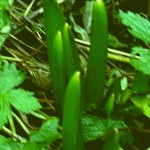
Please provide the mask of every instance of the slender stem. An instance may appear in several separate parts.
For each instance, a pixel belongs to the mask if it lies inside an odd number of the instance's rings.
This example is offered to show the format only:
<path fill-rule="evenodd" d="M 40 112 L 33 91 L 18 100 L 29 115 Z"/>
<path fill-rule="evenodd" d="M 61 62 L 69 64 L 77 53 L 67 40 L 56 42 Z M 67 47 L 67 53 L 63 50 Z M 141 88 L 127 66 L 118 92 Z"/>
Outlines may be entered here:
<path fill-rule="evenodd" d="M 13 120 L 12 116 L 10 119 L 9 117 L 9 121 L 10 127 L 12 131 L 12 133 L 15 133 L 16 135 L 16 130 Z"/>
<path fill-rule="evenodd" d="M 109 48 L 108 49 L 108 58 L 111 59 L 116 60 L 122 62 L 128 63 L 130 62 L 130 58 L 141 59 L 141 57 L 139 56 L 135 56 L 131 54 L 117 50 Z M 11 61 L 19 62 L 23 62 L 23 60 L 18 58 L 11 57 L 0 55 L 0 59 L 3 59 Z M 76 42 L 82 45 L 85 45 L 86 49 L 86 52 L 89 52 L 89 48 L 88 48 L 90 45 L 90 43 L 86 41 L 78 40 L 80 39 L 75 39 Z"/>
<path fill-rule="evenodd" d="M 13 116 L 21 126 L 25 132 L 26 132 L 29 136 L 30 132 L 28 129 L 19 117 L 14 113 L 12 113 Z"/>
<path fill-rule="evenodd" d="M 44 117 L 46 117 L 42 119 L 46 120 L 44 119 L 49 119 L 50 117 L 50 116 L 40 110 L 38 112 Z"/>
<path fill-rule="evenodd" d="M 3 59 L 5 60 L 18 62 L 22 62 L 24 61 L 18 58 L 11 57 L 5 56 L 0 55 L 0 59 L 4 60 Z"/>
<path fill-rule="evenodd" d="M 33 0 L 29 5 L 26 10 L 24 14 L 25 18 L 27 16 L 31 9 L 35 1 L 36 0 Z"/>
<path fill-rule="evenodd" d="M 130 58 L 125 57 L 123 56 L 119 56 L 114 54 L 108 53 L 108 58 L 114 60 L 126 63 L 130 63 Z"/>
<path fill-rule="evenodd" d="M 15 133 L 14 133 L 10 130 L 4 126 L 2 129 L 4 132 L 13 137 L 17 140 L 21 142 L 22 143 L 26 143 L 27 142 L 25 138 L 23 138 Z"/>
<path fill-rule="evenodd" d="M 46 120 L 48 119 L 44 116 L 40 114 L 33 111 L 30 111 L 31 114 L 36 117 L 44 120 Z"/>
<path fill-rule="evenodd" d="M 114 57 L 114 59 L 122 62 L 122 58 L 123 58 L 123 62 L 129 63 L 130 58 L 141 59 L 141 57 L 139 56 L 135 56 L 131 54 L 117 50 L 109 48 L 108 49 L 108 58 L 113 59 Z M 86 41 L 85 41 L 78 39 L 75 38 L 75 41 L 80 44 L 85 45 L 87 47 L 91 46 L 90 45 L 90 42 Z M 88 53 L 89 51 L 89 49 L 85 49 L 87 50 Z M 129 59 L 126 58 L 127 56 L 128 58 Z M 112 53 L 114 54 L 111 54 Z M 118 55 L 115 55 L 116 54 Z M 119 56 L 120 55 L 122 56 Z"/>
<path fill-rule="evenodd" d="M 13 35 L 11 33 L 9 36 L 18 42 L 27 47 L 34 51 L 36 51 L 36 49 L 32 47 L 20 40 Z"/>

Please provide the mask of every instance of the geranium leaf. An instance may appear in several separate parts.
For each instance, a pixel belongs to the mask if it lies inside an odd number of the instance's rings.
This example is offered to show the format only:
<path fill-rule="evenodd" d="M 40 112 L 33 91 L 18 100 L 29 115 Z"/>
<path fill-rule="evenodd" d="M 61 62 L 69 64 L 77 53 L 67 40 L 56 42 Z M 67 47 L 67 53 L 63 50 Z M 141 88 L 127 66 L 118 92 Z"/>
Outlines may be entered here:
<path fill-rule="evenodd" d="M 52 118 L 48 120 L 44 123 L 43 124 L 39 131 L 38 131 L 34 133 L 30 136 L 30 141 L 33 142 L 48 142 L 50 144 L 55 141 L 59 136 L 60 138 L 60 134 L 57 130 L 58 126 L 58 119 L 56 118 Z"/>
<path fill-rule="evenodd" d="M 142 110 L 143 114 L 149 118 L 150 118 L 150 95 L 145 95 L 147 96 L 136 96 L 131 98 L 131 100 L 134 104 L 134 105 Z"/>
<path fill-rule="evenodd" d="M 145 49 L 141 47 L 133 47 L 132 50 L 132 54 L 135 55 L 137 54 L 140 55 L 141 59 L 137 60 L 139 59 L 132 59 L 130 60 L 130 64 L 135 67 L 138 71 L 140 71 L 145 74 L 148 75 L 150 75 L 150 51 L 149 49 Z"/>
<path fill-rule="evenodd" d="M 26 91 L 22 89 L 13 89 L 15 90 L 11 90 L 9 93 L 9 100 L 10 104 L 18 110 L 24 113 L 30 113 L 31 111 L 35 111 L 41 108 L 41 106 L 37 99 L 34 97 L 32 92 Z"/>
<path fill-rule="evenodd" d="M 119 128 L 123 128 L 127 127 L 124 122 L 116 120 L 110 119 L 100 119 L 99 117 L 95 116 L 84 116 L 82 119 L 83 136 L 85 142 L 87 142 L 93 140 L 94 140 L 103 136 L 109 132 L 115 131 L 114 130 L 114 128 L 119 129 Z"/>
<path fill-rule="evenodd" d="M 142 17 L 138 14 L 135 14 L 129 11 L 126 13 L 124 13 L 124 12 L 120 10 L 119 13 L 120 19 L 121 17 L 121 22 L 125 25 L 131 29 L 128 29 L 131 34 L 137 38 L 142 40 L 143 41 L 147 43 L 150 43 L 150 22 L 146 19 Z"/>
<path fill-rule="evenodd" d="M 21 84 L 25 78 L 25 73 L 23 73 L 23 72 L 16 69 L 16 67 L 15 63 L 9 64 L 8 62 L 4 61 L 5 62 L 1 62 L 0 65 L 0 94 L 3 94 L 7 92 L 13 88 Z"/>

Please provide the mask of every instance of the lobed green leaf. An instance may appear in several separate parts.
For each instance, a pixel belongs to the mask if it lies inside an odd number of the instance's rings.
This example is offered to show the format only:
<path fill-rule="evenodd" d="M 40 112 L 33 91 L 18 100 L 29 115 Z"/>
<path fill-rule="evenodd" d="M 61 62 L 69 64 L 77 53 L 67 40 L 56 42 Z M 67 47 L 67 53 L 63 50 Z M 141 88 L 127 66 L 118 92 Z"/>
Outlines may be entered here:
<path fill-rule="evenodd" d="M 130 60 L 130 64 L 136 68 L 137 70 L 142 72 L 143 74 L 150 75 L 150 50 L 148 49 L 147 49 L 140 47 L 133 47 L 132 50 L 132 54 L 134 55 L 138 55 L 136 54 L 140 55 L 141 59 L 140 60 L 136 59 L 132 59 Z"/>
<path fill-rule="evenodd" d="M 114 130 L 114 128 L 118 129 L 127 127 L 124 122 L 118 120 L 114 120 L 110 118 L 111 119 L 100 119 L 100 118 L 96 116 L 92 116 L 88 115 L 89 116 L 84 116 L 82 119 L 82 123 L 83 135 L 84 141 L 87 142 L 93 140 L 94 140 L 103 136 Z"/>
<path fill-rule="evenodd" d="M 24 81 L 25 77 L 25 73 L 21 71 L 17 70 L 16 65 L 15 63 L 10 64 L 7 62 L 1 62 L 0 65 L 0 94 L 3 94 L 7 92 L 13 88 L 19 85 Z"/>
<path fill-rule="evenodd" d="M 42 126 L 39 131 L 35 132 L 36 133 L 31 134 L 30 139 L 31 142 L 47 142 L 48 144 L 52 144 L 55 140 L 61 136 L 61 135 L 58 131 L 57 129 L 59 124 L 58 123 L 58 119 L 56 118 L 52 118 L 48 120 L 42 124 Z"/>
<path fill-rule="evenodd" d="M 147 43 L 150 43 L 150 23 L 147 19 L 142 17 L 138 14 L 135 14 L 129 11 L 126 13 L 124 13 L 124 12 L 120 10 L 119 13 L 120 19 L 121 17 L 121 22 L 125 25 L 131 29 L 128 29 L 131 34 L 137 38 Z"/>
<path fill-rule="evenodd" d="M 11 90 L 8 94 L 9 101 L 12 106 L 21 112 L 26 113 L 30 113 L 31 111 L 35 111 L 40 109 L 41 107 L 41 106 L 37 99 L 34 97 L 32 92 L 26 91 L 22 89 L 13 89 L 15 90 Z"/>
<path fill-rule="evenodd" d="M 144 115 L 148 117 L 149 119 L 150 117 L 150 95 L 145 95 L 147 96 L 136 96 L 131 98 L 131 100 L 136 107 L 140 108 Z"/>

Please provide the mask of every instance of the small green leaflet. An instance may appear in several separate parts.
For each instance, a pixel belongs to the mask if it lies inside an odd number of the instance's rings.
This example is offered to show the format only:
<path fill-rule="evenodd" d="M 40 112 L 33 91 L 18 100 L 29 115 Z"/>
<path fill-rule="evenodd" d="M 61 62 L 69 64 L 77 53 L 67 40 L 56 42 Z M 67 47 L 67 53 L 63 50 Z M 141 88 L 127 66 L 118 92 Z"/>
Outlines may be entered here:
<path fill-rule="evenodd" d="M 150 43 L 150 22 L 146 19 L 137 14 L 135 14 L 129 11 L 126 13 L 122 12 L 124 11 L 119 10 L 119 15 L 121 19 L 121 22 L 125 25 L 129 27 L 131 29 L 128 29 L 131 34 L 137 38 L 147 43 Z"/>
<path fill-rule="evenodd" d="M 88 115 L 89 116 L 85 116 L 82 118 L 82 122 L 83 136 L 85 142 L 86 142 L 97 139 L 97 138 L 101 138 L 102 136 L 106 135 L 111 132 L 116 128 L 116 129 L 127 128 L 127 127 L 124 122 L 118 120 L 108 119 L 100 119 L 100 118 L 96 116 L 92 116 Z"/>
<path fill-rule="evenodd" d="M 47 142 L 48 144 L 52 144 L 55 140 L 61 136 L 62 135 L 58 132 L 57 128 L 58 130 L 58 124 L 59 126 L 58 121 L 58 119 L 56 118 L 52 118 L 48 120 L 44 123 L 43 124 L 39 131 L 35 132 L 36 133 L 31 134 L 30 139 L 31 142 Z"/>
<path fill-rule="evenodd" d="M 143 96 L 136 96 L 131 98 L 131 100 L 134 104 L 134 105 L 142 110 L 143 114 L 149 118 L 150 118 L 150 93 L 149 95 Z"/>
<path fill-rule="evenodd" d="M 128 86 L 128 81 L 127 77 L 122 77 L 120 83 L 121 81 L 121 90 L 126 90 Z"/>
<path fill-rule="evenodd" d="M 77 24 L 76 23 L 74 19 L 72 14 L 69 15 L 71 16 L 69 16 L 71 21 L 73 25 L 73 27 L 75 31 L 75 32 L 79 34 L 80 37 L 81 35 L 81 39 L 85 41 L 89 41 L 89 37 L 85 29 L 80 26 Z"/>
<path fill-rule="evenodd" d="M 140 47 L 133 47 L 132 49 L 132 53 L 130 53 L 134 55 L 139 54 L 141 58 L 142 59 L 137 60 L 139 59 L 132 59 L 130 60 L 130 64 L 135 67 L 138 71 L 140 71 L 145 74 L 148 75 L 150 75 L 150 50 L 148 49 L 147 49 Z"/>
<path fill-rule="evenodd" d="M 24 90 L 19 88 L 15 89 L 15 87 L 21 84 L 25 78 L 25 73 L 22 72 L 16 69 L 16 65 L 14 63 L 10 64 L 6 61 L 2 61 L 4 62 L 0 62 L 0 127 L 1 129 L 4 125 L 4 124 L 8 122 L 8 118 L 9 120 L 12 116 L 12 112 L 11 107 L 12 105 L 13 107 L 21 112 L 28 113 L 30 113 L 30 111 L 35 111 L 41 108 L 41 106 L 37 99 L 34 96 L 33 98 L 33 93 Z"/>
<path fill-rule="evenodd" d="M 113 48 L 118 48 L 129 47 L 127 45 L 119 41 L 114 35 L 110 34 L 108 36 L 108 45 Z"/>
<path fill-rule="evenodd" d="M 85 1 L 83 12 L 83 20 L 84 26 L 88 34 L 91 33 L 91 28 L 92 14 L 93 5 L 94 1 Z"/>

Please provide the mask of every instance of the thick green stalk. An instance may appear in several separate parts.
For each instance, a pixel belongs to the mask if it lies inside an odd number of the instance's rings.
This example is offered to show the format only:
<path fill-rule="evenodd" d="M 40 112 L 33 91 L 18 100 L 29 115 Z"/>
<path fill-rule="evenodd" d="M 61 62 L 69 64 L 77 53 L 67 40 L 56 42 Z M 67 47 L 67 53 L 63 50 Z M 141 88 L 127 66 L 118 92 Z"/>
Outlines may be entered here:
<path fill-rule="evenodd" d="M 59 6 L 55 0 L 43 0 L 44 16 L 45 29 L 46 35 L 47 44 L 49 56 L 49 61 L 51 61 L 51 51 L 52 45 L 54 38 L 58 31 L 62 32 L 64 24 L 65 24 L 65 20 L 63 15 L 59 7 Z"/>
<path fill-rule="evenodd" d="M 101 100 L 103 96 L 104 85 L 105 79 L 106 66 L 107 60 L 107 50 L 108 32 L 107 13 L 104 4 L 103 0 L 98 0 L 94 3 L 93 8 L 93 14 L 92 23 L 91 44 L 89 56 L 88 66 L 87 70 L 87 74 L 85 84 L 85 100 L 87 104 L 95 104 L 98 109 Z"/>
<path fill-rule="evenodd" d="M 80 69 L 80 63 L 78 54 L 76 45 L 74 39 L 74 38 L 71 32 L 68 24 L 67 23 L 64 25 L 63 32 L 63 44 L 65 59 L 65 65 L 66 69 L 67 81 L 69 81 L 71 76 L 73 75 L 75 71 L 79 71 Z"/>
<path fill-rule="evenodd" d="M 60 118 L 62 114 L 63 101 L 65 88 L 65 84 L 64 65 L 64 59 L 63 52 L 62 37 L 61 32 L 62 32 L 65 21 L 64 17 L 59 7 L 59 6 L 55 0 L 43 0 L 44 15 L 44 19 L 46 36 L 48 51 L 48 56 L 50 67 L 52 82 L 52 83 L 54 94 L 56 109 L 57 114 L 58 114 Z"/>
<path fill-rule="evenodd" d="M 105 109 L 107 117 L 111 117 L 110 116 L 114 109 L 115 103 L 115 95 L 113 94 L 111 94 L 109 98 L 107 100 L 105 104 Z"/>
<path fill-rule="evenodd" d="M 63 116 L 63 150 L 83 150 L 82 134 L 81 129 L 80 119 L 81 115 L 80 105 L 81 103 L 81 94 L 80 71 L 79 73 L 78 71 L 74 73 L 69 82 L 66 90 L 64 103 Z"/>
<path fill-rule="evenodd" d="M 108 135 L 108 136 L 105 140 L 102 150 L 121 150 L 120 144 L 119 146 L 120 140 L 119 132 L 115 127 L 114 129 L 114 133 L 111 133 L 111 135 Z"/>
<path fill-rule="evenodd" d="M 63 48 L 62 37 L 61 32 L 58 32 L 55 37 L 52 46 L 51 55 L 52 57 L 50 67 L 51 65 L 51 75 L 53 87 L 54 97 L 55 99 L 56 111 L 61 119 L 63 104 L 64 95 L 66 86 L 65 73 L 65 64 Z"/>

